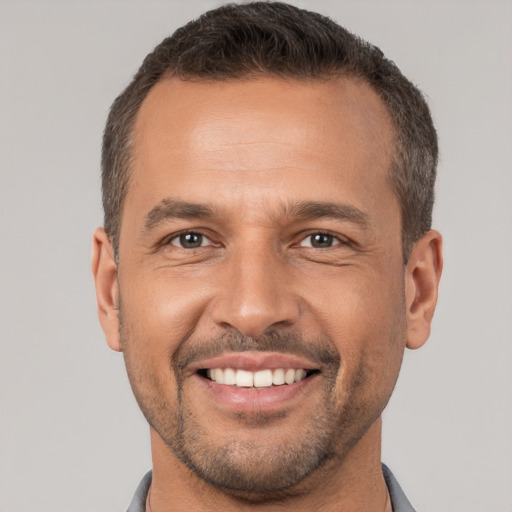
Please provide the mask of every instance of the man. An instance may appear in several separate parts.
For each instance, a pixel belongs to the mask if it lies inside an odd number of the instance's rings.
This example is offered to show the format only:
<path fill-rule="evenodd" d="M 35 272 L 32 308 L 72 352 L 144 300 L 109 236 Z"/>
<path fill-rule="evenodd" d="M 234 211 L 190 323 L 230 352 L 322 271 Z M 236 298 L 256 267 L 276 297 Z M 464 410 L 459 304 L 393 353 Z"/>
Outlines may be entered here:
<path fill-rule="evenodd" d="M 153 470 L 143 479 L 128 511 L 242 510 L 413 511 L 390 471 L 380 463 L 381 415 L 396 382 L 405 347 L 418 348 L 428 339 L 442 266 L 441 235 L 430 229 L 437 153 L 436 135 L 427 105 L 419 92 L 381 52 L 324 17 L 282 3 L 221 6 L 183 27 L 149 54 L 132 82 L 112 106 L 105 133 L 103 152 L 103 196 L 106 225 L 95 232 L 92 265 L 96 283 L 100 321 L 111 349 L 123 352 L 133 392 L 150 426 Z"/>

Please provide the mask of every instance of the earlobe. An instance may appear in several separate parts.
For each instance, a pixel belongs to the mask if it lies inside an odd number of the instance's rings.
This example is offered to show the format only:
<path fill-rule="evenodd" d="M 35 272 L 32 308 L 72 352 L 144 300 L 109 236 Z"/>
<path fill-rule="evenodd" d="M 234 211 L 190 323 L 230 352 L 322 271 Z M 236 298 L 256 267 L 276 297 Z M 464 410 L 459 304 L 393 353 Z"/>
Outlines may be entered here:
<path fill-rule="evenodd" d="M 103 228 L 97 228 L 93 237 L 91 264 L 95 282 L 99 321 L 105 334 L 107 342 L 111 349 L 118 351 L 122 351 L 119 332 L 119 316 L 118 318 L 119 295 L 117 279 L 117 266 L 113 249 L 108 236 Z"/>
<path fill-rule="evenodd" d="M 405 271 L 405 292 L 407 323 L 407 347 L 411 349 L 420 348 L 426 341 L 430 334 L 431 324 L 437 301 L 439 283 L 443 267 L 442 244 L 442 237 L 436 230 L 430 230 L 414 244 Z"/>

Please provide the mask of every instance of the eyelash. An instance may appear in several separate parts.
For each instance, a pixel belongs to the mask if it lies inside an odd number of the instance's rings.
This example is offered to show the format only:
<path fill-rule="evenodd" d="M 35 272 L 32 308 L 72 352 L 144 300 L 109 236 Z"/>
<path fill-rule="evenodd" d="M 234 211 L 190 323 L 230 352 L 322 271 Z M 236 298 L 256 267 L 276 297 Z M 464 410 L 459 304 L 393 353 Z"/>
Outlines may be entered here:
<path fill-rule="evenodd" d="M 341 245 L 349 245 L 349 242 L 338 235 L 333 234 L 327 231 L 314 231 L 306 234 L 294 245 L 300 247 L 306 247 L 314 249 L 327 249 Z M 190 230 L 177 233 L 173 235 L 165 241 L 165 245 L 172 245 L 181 249 L 188 250 L 200 249 L 200 248 L 208 246 L 215 245 L 210 237 L 198 231 L 194 231 Z M 194 235 L 201 238 L 201 243 L 196 247 L 183 247 L 183 239 L 180 243 L 181 238 L 188 235 Z M 322 236 L 330 239 L 331 244 L 326 247 L 314 247 L 312 239 L 314 236 Z M 308 239 L 312 242 L 308 245 L 301 245 Z M 204 244 L 205 240 L 210 243 Z M 181 244 L 174 243 L 175 241 Z"/>
<path fill-rule="evenodd" d="M 331 233 L 327 231 L 315 231 L 309 233 L 305 236 L 301 238 L 297 245 L 302 247 L 306 247 L 314 249 L 327 249 L 341 245 L 348 245 L 348 240 L 344 239 L 338 235 Z M 309 245 L 301 245 L 307 240 L 312 240 L 314 236 L 319 236 L 326 237 L 330 239 L 332 243 L 327 247 L 315 247 L 312 243 Z"/>
<path fill-rule="evenodd" d="M 214 245 L 211 239 L 206 235 L 200 232 L 191 230 L 189 231 L 185 231 L 177 233 L 168 238 L 165 242 L 166 245 L 172 245 L 181 249 L 188 250 L 192 250 L 201 248 L 207 246 L 202 244 L 206 240 L 210 242 L 210 243 L 206 245 Z M 183 247 L 183 245 L 179 245 L 176 243 L 172 243 L 175 241 L 179 241 L 183 237 L 188 235 L 194 235 L 201 238 L 201 244 L 197 247 Z"/>

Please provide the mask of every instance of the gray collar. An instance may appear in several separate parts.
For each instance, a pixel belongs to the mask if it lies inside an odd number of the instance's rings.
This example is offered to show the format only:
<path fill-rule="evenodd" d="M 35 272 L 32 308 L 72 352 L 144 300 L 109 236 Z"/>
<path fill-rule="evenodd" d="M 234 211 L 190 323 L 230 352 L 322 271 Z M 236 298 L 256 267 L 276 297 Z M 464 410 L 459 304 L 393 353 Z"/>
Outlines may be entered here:
<path fill-rule="evenodd" d="M 388 467 L 384 464 L 382 464 L 382 469 L 386 484 L 390 495 L 392 507 L 393 512 L 415 512 L 415 510 L 405 495 L 403 491 L 392 473 Z"/>

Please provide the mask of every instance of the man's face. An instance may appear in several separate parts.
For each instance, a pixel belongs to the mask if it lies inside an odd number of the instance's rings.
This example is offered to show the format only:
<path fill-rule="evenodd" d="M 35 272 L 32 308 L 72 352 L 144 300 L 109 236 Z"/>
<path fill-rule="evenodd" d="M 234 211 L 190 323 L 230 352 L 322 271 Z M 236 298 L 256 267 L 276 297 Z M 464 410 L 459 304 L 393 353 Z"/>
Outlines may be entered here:
<path fill-rule="evenodd" d="M 223 489 L 266 494 L 285 489 L 328 467 L 336 467 L 375 423 L 387 403 L 398 374 L 406 338 L 400 208 L 389 182 L 393 131 L 383 103 L 367 85 L 351 79 L 335 79 L 325 82 L 300 82 L 267 78 L 232 82 L 185 82 L 167 78 L 156 85 L 142 105 L 134 129 L 134 166 L 123 212 L 119 252 L 120 335 L 129 377 L 137 399 L 152 428 L 156 449 L 174 456 L 208 482 Z"/>

